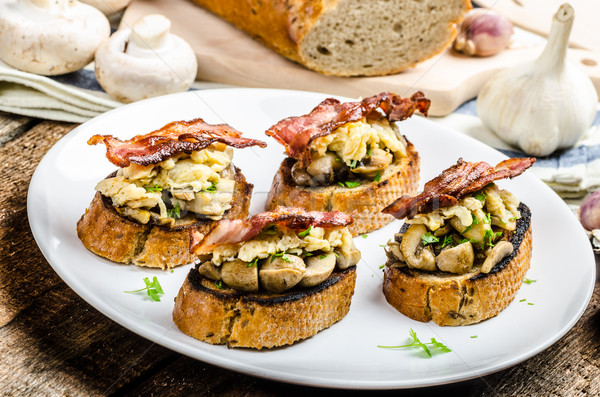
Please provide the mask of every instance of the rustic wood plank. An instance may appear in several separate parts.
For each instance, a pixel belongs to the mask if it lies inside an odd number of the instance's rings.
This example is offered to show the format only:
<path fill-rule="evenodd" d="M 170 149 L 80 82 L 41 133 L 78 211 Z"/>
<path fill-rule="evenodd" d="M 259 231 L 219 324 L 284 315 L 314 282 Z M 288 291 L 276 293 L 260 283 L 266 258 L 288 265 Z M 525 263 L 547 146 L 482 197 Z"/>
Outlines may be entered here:
<path fill-rule="evenodd" d="M 34 240 L 29 227 L 26 209 L 27 190 L 34 170 L 43 156 L 55 142 L 76 126 L 73 124 L 50 122 L 46 121 L 36 125 L 30 130 L 0 147 L 0 156 L 4 172 L 0 173 L 0 245 L 0 257 L 4 259 L 0 264 L 0 327 L 7 323 L 35 297 L 57 284 L 60 280 L 44 259 Z M 22 120 L 17 118 L 15 123 L 19 124 Z"/>
<path fill-rule="evenodd" d="M 28 117 L 0 112 L 0 146 L 18 137 L 31 128 L 36 124 L 40 122 L 40 120 Z"/>

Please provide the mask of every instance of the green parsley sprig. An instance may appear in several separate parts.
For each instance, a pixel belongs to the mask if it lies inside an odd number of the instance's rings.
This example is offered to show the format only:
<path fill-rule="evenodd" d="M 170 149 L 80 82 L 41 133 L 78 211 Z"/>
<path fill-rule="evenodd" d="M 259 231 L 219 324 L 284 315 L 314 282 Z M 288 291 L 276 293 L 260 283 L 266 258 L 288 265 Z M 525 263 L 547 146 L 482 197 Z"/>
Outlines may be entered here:
<path fill-rule="evenodd" d="M 351 188 L 355 188 L 361 185 L 361 183 L 360 182 L 350 181 L 347 181 L 343 182 L 338 182 L 339 185 L 343 187 Z"/>
<path fill-rule="evenodd" d="M 303 231 L 299 233 L 298 234 L 299 237 L 306 237 L 309 233 L 310 235 L 311 229 L 312 231 L 312 226 L 309 226 L 308 228 Z"/>
<path fill-rule="evenodd" d="M 146 285 L 146 287 L 137 290 L 127 291 L 123 291 L 126 293 L 135 293 L 145 291 L 147 291 L 147 295 L 154 301 L 160 302 L 160 295 L 164 294 L 163 290 L 156 276 L 155 276 L 151 282 L 148 277 L 144 277 L 143 281 Z"/>
<path fill-rule="evenodd" d="M 422 235 L 421 238 L 423 245 L 426 245 L 435 243 L 439 242 L 439 238 L 434 236 L 431 232 L 427 232 Z"/>
<path fill-rule="evenodd" d="M 409 344 L 394 346 L 390 346 L 378 345 L 379 348 L 394 349 L 414 347 L 418 347 L 422 349 L 429 358 L 430 358 L 434 355 L 432 354 L 451 352 L 452 350 L 442 343 L 438 341 L 432 337 L 430 341 L 425 343 L 421 342 L 417 336 L 416 332 L 411 328 L 409 332 L 410 336 L 412 339 Z M 432 346 L 431 350 L 428 346 Z"/>
<path fill-rule="evenodd" d="M 144 188 L 146 191 L 147 192 L 161 192 L 162 190 L 162 188 L 156 184 L 153 186 L 144 186 Z"/>
<path fill-rule="evenodd" d="M 289 256 L 284 252 L 280 252 L 278 253 L 272 254 L 271 257 L 270 262 L 273 262 L 277 257 L 281 257 L 281 259 L 285 262 L 290 263 L 292 262 Z"/>
<path fill-rule="evenodd" d="M 174 218 L 181 218 L 181 209 L 178 203 L 175 203 L 174 207 L 173 205 L 173 208 L 167 210 L 167 213 L 169 217 Z"/>

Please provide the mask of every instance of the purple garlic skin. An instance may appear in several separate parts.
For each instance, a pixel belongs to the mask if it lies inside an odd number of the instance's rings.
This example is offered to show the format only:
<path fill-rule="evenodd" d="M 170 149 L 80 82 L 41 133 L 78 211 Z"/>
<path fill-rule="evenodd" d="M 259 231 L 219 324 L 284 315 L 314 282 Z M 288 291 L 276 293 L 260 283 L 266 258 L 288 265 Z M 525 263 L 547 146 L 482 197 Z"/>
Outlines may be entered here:
<path fill-rule="evenodd" d="M 581 223 L 586 230 L 591 231 L 595 229 L 600 229 L 600 190 L 597 190 L 587 196 L 583 201 L 580 207 L 579 216 Z"/>
<path fill-rule="evenodd" d="M 454 43 L 454 49 L 471 56 L 481 56 L 483 57 L 493 55 L 503 50 L 509 45 L 513 32 L 513 24 L 505 17 L 489 10 L 479 9 L 474 9 L 468 13 L 460 27 L 458 36 Z"/>

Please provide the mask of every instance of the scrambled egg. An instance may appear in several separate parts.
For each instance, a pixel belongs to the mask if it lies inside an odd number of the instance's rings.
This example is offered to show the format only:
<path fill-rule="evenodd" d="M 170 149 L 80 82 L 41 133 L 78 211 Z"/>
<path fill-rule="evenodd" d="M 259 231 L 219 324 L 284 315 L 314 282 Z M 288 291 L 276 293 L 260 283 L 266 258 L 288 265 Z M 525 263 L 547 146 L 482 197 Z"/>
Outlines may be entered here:
<path fill-rule="evenodd" d="M 213 251 L 213 255 L 212 262 L 219 267 L 224 261 L 231 261 L 237 259 L 247 262 L 252 262 L 255 258 L 264 259 L 271 255 L 282 252 L 297 255 L 307 252 L 319 251 L 328 252 L 338 249 L 344 254 L 351 255 L 353 248 L 352 236 L 346 227 L 328 229 L 328 230 L 318 227 L 312 227 L 307 235 L 302 237 L 298 236 L 295 232 L 288 229 L 282 231 L 278 230 L 270 234 L 263 232 L 254 239 L 238 244 L 227 244 L 219 246 Z"/>
<path fill-rule="evenodd" d="M 516 219 L 520 219 L 520 213 L 518 207 L 520 203 L 519 199 L 511 193 L 507 191 L 499 189 L 495 184 L 490 184 L 483 189 L 480 194 L 472 195 L 466 197 L 460 200 L 459 204 L 453 206 L 440 208 L 429 213 L 415 215 L 413 219 L 405 221 L 410 224 L 425 224 L 429 230 L 434 231 L 444 226 L 446 220 L 450 219 L 456 216 L 464 228 L 472 225 L 474 217 L 480 220 L 485 212 L 490 214 L 491 224 L 507 230 L 514 230 L 516 223 Z"/>
<path fill-rule="evenodd" d="M 327 151 L 335 152 L 340 159 L 350 166 L 352 162 L 360 161 L 366 157 L 370 149 L 388 149 L 397 157 L 406 157 L 406 143 L 394 130 L 391 124 L 384 117 L 370 125 L 364 118 L 356 122 L 350 122 L 343 125 L 334 130 L 331 134 L 317 138 L 311 143 L 311 149 L 320 156 L 324 156 Z"/>
<path fill-rule="evenodd" d="M 111 198 L 113 204 L 122 215 L 128 216 L 144 224 L 149 222 L 151 215 L 150 210 L 158 206 L 158 220 L 170 219 L 162 194 L 163 190 L 169 191 L 173 197 L 172 204 L 181 211 L 189 211 L 207 216 L 216 220 L 220 219 L 226 210 L 231 209 L 235 180 L 223 177 L 223 171 L 229 167 L 233 156 L 233 148 L 221 143 L 215 143 L 207 148 L 187 154 L 183 153 L 172 157 L 160 163 L 144 166 L 133 164 L 120 169 L 115 177 L 105 179 L 97 184 L 96 190 L 105 196 Z"/>

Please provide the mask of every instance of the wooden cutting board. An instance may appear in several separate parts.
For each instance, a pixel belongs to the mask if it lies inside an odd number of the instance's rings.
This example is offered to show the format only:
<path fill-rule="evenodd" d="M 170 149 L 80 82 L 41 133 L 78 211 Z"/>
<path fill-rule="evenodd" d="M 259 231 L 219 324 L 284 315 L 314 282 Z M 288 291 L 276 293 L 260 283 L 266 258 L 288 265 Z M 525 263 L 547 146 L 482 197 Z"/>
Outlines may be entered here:
<path fill-rule="evenodd" d="M 546 37 L 549 32 L 553 15 L 566 0 L 474 0 L 477 4 L 483 7 L 492 9 L 510 19 L 515 25 Z M 570 44 L 575 47 L 591 50 L 600 54 L 600 24 L 598 20 L 600 16 L 600 0 L 568 0 L 575 10 L 575 18 L 570 38 Z"/>
<path fill-rule="evenodd" d="M 280 88 L 313 91 L 356 98 L 362 96 L 369 96 L 384 91 L 391 91 L 406 97 L 418 90 L 423 91 L 432 101 L 430 114 L 434 116 L 447 115 L 467 100 L 475 97 L 487 80 L 501 69 L 519 62 L 536 58 L 543 50 L 543 42 L 515 41 L 511 48 L 491 57 L 481 58 L 468 57 L 449 50 L 402 73 L 391 76 L 347 78 L 325 76 L 309 70 L 276 54 L 231 25 L 187 0 L 133 0 L 123 17 L 121 27 L 130 27 L 140 16 L 157 13 L 164 15 L 172 21 L 172 32 L 184 38 L 193 47 L 198 59 L 197 79 L 207 81 L 249 87 Z M 600 55 L 585 50 L 570 50 L 569 55 L 570 60 L 581 65 L 591 78 L 600 94 Z"/>

